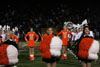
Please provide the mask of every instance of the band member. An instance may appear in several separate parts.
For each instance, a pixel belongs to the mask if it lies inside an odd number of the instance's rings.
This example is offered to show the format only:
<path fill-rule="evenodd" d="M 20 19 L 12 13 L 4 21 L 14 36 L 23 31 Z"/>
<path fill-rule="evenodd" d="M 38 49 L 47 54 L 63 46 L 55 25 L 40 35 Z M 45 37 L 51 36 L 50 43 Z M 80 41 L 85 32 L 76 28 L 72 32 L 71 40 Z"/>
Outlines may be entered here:
<path fill-rule="evenodd" d="M 76 36 L 78 33 L 76 29 L 73 29 L 72 32 L 72 41 L 75 41 Z"/>
<path fill-rule="evenodd" d="M 30 32 L 29 32 L 25 35 L 25 39 L 28 44 L 27 46 L 29 47 L 29 51 L 30 57 L 29 58 L 30 60 L 34 60 L 35 59 L 34 54 L 34 49 L 36 46 L 36 42 L 38 41 L 39 37 L 33 30 L 33 28 L 30 28 Z M 29 40 L 27 38 L 28 36 Z M 36 41 L 35 39 L 36 36 Z"/>
<path fill-rule="evenodd" d="M 0 30 L 0 45 L 2 41 L 2 30 Z"/>
<path fill-rule="evenodd" d="M 42 54 L 43 61 L 47 63 L 47 67 L 52 67 L 50 66 L 55 67 L 56 67 L 56 61 L 60 61 L 59 60 L 61 54 L 62 44 L 62 40 L 58 37 L 54 36 L 53 32 L 53 28 L 48 28 L 47 33 L 48 34 L 44 34 L 42 37 L 42 40 L 39 46 L 39 50 Z M 51 64 L 52 64 L 52 65 L 51 66 Z"/>
<path fill-rule="evenodd" d="M 83 64 L 83 67 L 91 67 L 91 62 L 98 59 L 98 55 L 97 54 L 99 51 L 99 42 L 95 40 L 94 39 L 92 35 L 90 34 L 90 30 L 88 26 L 85 26 L 83 30 L 83 35 L 82 33 L 81 39 L 79 45 L 79 49 L 78 54 L 79 60 L 81 60 Z"/>
<path fill-rule="evenodd" d="M 19 41 L 19 40 L 17 36 L 12 33 L 12 40 L 16 42 L 17 45 Z"/>
<path fill-rule="evenodd" d="M 3 31 L 1 31 L 2 41 L 3 43 L 5 41 L 6 33 Z"/>
<path fill-rule="evenodd" d="M 72 36 L 71 32 L 67 30 L 67 26 L 65 24 L 63 28 L 65 30 L 63 30 L 57 34 L 57 36 L 62 35 L 63 47 L 63 56 L 60 58 L 65 59 L 67 59 L 67 53 L 66 55 L 67 51 L 68 50 L 66 50 L 68 45 L 68 41 L 72 38 Z M 68 37 L 69 35 L 70 37 L 71 38 Z"/>

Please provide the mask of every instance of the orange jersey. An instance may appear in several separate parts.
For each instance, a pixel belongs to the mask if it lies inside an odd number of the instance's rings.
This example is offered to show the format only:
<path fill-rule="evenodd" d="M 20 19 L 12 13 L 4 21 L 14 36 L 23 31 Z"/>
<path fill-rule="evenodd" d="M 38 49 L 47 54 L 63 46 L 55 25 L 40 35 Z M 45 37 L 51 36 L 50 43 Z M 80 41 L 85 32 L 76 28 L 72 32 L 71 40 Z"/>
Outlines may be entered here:
<path fill-rule="evenodd" d="M 16 43 L 17 45 L 19 40 L 18 37 L 16 35 L 12 34 L 12 39 L 17 42 Z"/>
<path fill-rule="evenodd" d="M 71 39 L 72 37 L 72 36 L 71 32 L 67 30 L 63 30 L 57 34 L 57 36 L 62 35 L 63 46 L 68 45 L 68 39 L 69 41 L 68 35 L 71 35 Z"/>
<path fill-rule="evenodd" d="M 39 37 L 35 32 L 30 32 L 25 35 L 25 40 L 28 41 L 28 47 L 35 47 L 36 45 L 34 41 L 36 36 L 36 41 L 38 41 Z M 27 37 L 29 37 L 29 40 L 27 40 Z"/>
<path fill-rule="evenodd" d="M 41 40 L 45 39 L 45 37 L 49 36 L 46 34 L 44 34 L 41 39 Z"/>

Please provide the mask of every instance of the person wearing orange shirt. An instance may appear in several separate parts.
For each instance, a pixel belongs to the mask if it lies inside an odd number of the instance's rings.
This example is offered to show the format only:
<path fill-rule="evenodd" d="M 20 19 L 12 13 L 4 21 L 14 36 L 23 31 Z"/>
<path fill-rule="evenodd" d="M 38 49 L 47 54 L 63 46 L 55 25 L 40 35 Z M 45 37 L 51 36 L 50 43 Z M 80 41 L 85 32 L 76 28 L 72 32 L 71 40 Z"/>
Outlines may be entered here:
<path fill-rule="evenodd" d="M 38 49 L 41 53 L 42 59 L 42 61 L 46 62 L 47 66 L 48 67 L 56 67 L 56 62 L 59 61 L 61 52 L 58 51 L 61 51 L 62 44 L 62 40 L 58 37 L 57 37 L 53 34 L 54 32 L 52 27 L 51 27 L 47 29 L 47 33 L 42 36 L 42 41 L 41 41 Z M 56 39 L 55 40 L 55 38 L 56 38 Z M 57 46 L 57 47 L 56 48 L 56 46 Z M 60 48 L 60 49 L 59 50 L 59 48 Z M 59 53 L 60 53 L 60 54 L 59 55 Z M 57 54 L 57 55 L 56 56 L 56 54 Z"/>
<path fill-rule="evenodd" d="M 12 33 L 12 40 L 17 42 L 16 43 L 17 45 L 19 40 L 17 36 Z"/>
<path fill-rule="evenodd" d="M 48 36 L 48 34 L 44 34 L 41 38 L 41 40 L 45 39 L 46 36 Z"/>
<path fill-rule="evenodd" d="M 30 60 L 34 60 L 35 59 L 34 54 L 34 49 L 36 46 L 36 42 L 38 41 L 39 37 L 34 31 L 33 33 L 33 28 L 30 28 L 30 32 L 29 32 L 25 35 L 25 39 L 28 44 L 27 46 L 29 47 Z M 28 36 L 29 40 L 27 38 Z M 36 36 L 36 41 L 35 39 Z"/>
<path fill-rule="evenodd" d="M 6 36 L 5 34 L 5 39 L 1 46 L 0 47 L 0 65 L 5 65 L 4 67 L 16 67 L 15 64 L 17 64 L 19 60 L 18 57 L 18 48 L 15 42 L 16 41 L 12 41 L 12 32 L 11 31 L 7 31 Z M 0 67 L 1 67 L 2 66 L 0 66 Z"/>
<path fill-rule="evenodd" d="M 65 30 L 60 31 L 57 35 L 57 36 L 62 35 L 63 47 L 63 56 L 60 58 L 65 59 L 67 59 L 67 53 L 66 55 L 67 51 L 68 50 L 66 50 L 68 45 L 68 41 L 72 38 L 72 36 L 71 32 L 67 30 L 67 26 L 65 24 L 63 28 Z M 70 38 L 68 37 L 71 36 Z"/>

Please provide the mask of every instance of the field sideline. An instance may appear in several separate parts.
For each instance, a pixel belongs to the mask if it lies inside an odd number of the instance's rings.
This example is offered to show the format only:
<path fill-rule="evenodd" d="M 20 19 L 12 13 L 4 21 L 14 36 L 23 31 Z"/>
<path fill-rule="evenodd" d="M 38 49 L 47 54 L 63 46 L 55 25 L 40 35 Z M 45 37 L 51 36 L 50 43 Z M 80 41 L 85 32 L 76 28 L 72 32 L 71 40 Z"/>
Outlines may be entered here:
<path fill-rule="evenodd" d="M 27 49 L 22 51 L 19 51 L 19 63 L 16 65 L 19 67 L 46 67 L 46 65 L 42 60 L 40 52 L 37 50 L 37 48 L 35 50 L 35 55 L 36 59 L 33 61 L 32 61 L 28 59 L 29 55 L 28 54 L 28 50 Z M 82 67 L 80 62 L 69 52 L 68 53 L 68 59 L 66 60 L 62 60 L 62 59 L 58 62 L 57 63 L 57 67 Z M 95 62 L 93 62 L 92 67 L 100 67 L 100 52 L 99 55 L 99 59 Z M 26 47 L 26 43 L 24 42 L 20 42 L 19 45 L 19 47 Z M 38 41 L 37 43 L 37 47 L 38 47 L 39 43 Z"/>

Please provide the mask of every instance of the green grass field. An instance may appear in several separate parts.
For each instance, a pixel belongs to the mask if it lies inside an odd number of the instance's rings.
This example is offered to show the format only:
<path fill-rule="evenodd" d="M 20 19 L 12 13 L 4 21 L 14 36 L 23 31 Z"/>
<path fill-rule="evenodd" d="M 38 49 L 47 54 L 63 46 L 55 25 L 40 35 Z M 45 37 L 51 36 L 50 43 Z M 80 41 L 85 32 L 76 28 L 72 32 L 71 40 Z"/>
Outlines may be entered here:
<path fill-rule="evenodd" d="M 20 51 L 19 58 L 19 63 L 16 65 L 19 67 L 46 67 L 46 64 L 42 61 L 41 54 L 36 48 L 35 51 L 35 55 L 36 59 L 33 61 L 32 61 L 28 59 L 29 55 L 28 50 L 22 51 Z M 79 62 L 69 51 L 68 54 L 68 59 L 66 60 L 62 60 L 62 59 L 58 62 L 57 63 L 57 67 L 83 67 L 81 66 L 81 62 Z M 95 62 L 92 62 L 92 67 L 100 67 L 100 58 Z M 26 46 L 26 43 L 25 42 L 21 42 L 20 44 L 19 42 L 20 47 L 22 47 L 22 45 Z M 37 45 L 37 47 L 39 43 L 38 41 Z M 100 53 L 99 52 L 99 57 L 100 57 Z"/>

